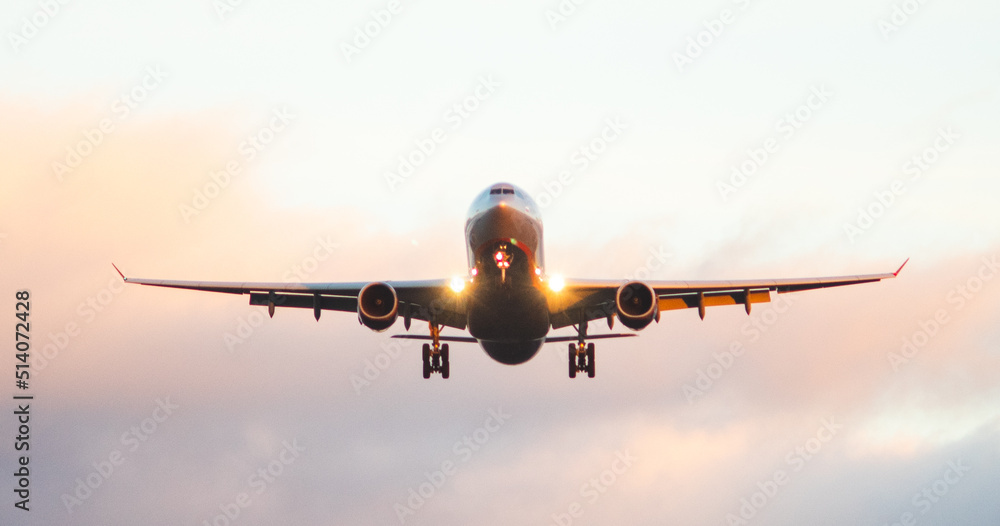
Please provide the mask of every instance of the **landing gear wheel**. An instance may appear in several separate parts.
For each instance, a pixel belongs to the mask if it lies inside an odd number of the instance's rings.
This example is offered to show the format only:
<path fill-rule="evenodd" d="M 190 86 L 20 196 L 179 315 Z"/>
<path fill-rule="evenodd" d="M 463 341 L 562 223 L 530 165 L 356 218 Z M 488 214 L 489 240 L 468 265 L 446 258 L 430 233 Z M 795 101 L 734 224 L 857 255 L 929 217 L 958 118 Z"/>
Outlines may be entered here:
<path fill-rule="evenodd" d="M 440 371 L 444 379 L 449 378 L 450 374 L 449 348 L 448 344 L 442 344 L 441 347 L 440 354 L 441 362 Z"/>
<path fill-rule="evenodd" d="M 577 372 L 586 372 L 589 378 L 595 378 L 595 345 L 592 343 L 586 343 L 587 335 L 587 321 L 583 311 L 580 311 L 580 323 L 573 326 L 577 331 L 577 344 L 569 344 L 569 370 L 570 378 L 575 378 Z"/>
<path fill-rule="evenodd" d="M 430 348 L 429 344 L 424 343 L 422 347 L 423 376 L 423 378 L 428 379 L 431 373 L 430 352 Z"/>
<path fill-rule="evenodd" d="M 586 348 L 587 369 L 587 373 L 589 378 L 595 378 L 595 344 L 589 343 Z"/>
<path fill-rule="evenodd" d="M 577 370 L 576 361 L 576 344 L 569 344 L 568 354 L 569 372 L 569 377 L 572 379 L 576 377 Z"/>

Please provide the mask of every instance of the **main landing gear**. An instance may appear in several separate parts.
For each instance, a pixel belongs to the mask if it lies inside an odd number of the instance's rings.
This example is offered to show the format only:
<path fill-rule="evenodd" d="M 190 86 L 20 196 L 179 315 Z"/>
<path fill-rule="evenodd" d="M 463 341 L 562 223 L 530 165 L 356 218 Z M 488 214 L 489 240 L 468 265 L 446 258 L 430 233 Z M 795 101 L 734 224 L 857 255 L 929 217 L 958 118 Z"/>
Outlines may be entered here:
<path fill-rule="evenodd" d="M 446 380 L 450 375 L 449 350 L 448 344 L 441 344 L 439 339 L 441 327 L 433 323 L 430 323 L 430 331 L 432 339 L 432 344 L 423 344 L 422 349 L 423 373 L 423 378 L 428 379 L 432 373 L 440 373 Z"/>
<path fill-rule="evenodd" d="M 575 379 L 577 372 L 586 372 L 589 378 L 594 378 L 595 374 L 595 364 L 594 360 L 595 346 L 593 343 L 586 344 L 582 343 L 573 343 L 569 344 L 568 357 L 569 355 L 569 377 Z"/>
<path fill-rule="evenodd" d="M 578 372 L 586 372 L 589 378 L 595 378 L 595 345 L 592 343 L 586 343 L 587 322 L 583 321 L 576 327 L 578 330 L 578 342 L 569 344 L 568 351 L 569 378 L 575 378 Z"/>

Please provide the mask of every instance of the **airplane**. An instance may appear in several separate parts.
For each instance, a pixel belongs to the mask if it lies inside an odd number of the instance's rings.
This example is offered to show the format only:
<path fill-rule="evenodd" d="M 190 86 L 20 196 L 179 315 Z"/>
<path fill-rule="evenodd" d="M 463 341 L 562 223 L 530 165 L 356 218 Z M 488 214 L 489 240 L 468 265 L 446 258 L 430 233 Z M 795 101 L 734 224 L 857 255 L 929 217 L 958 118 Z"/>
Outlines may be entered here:
<path fill-rule="evenodd" d="M 322 283 L 212 282 L 127 278 L 114 266 L 125 283 L 235 294 L 249 294 L 249 305 L 266 306 L 272 318 L 277 307 L 311 308 L 317 322 L 323 310 L 356 312 L 360 324 L 376 332 L 388 330 L 401 316 L 407 332 L 413 319 L 429 323 L 429 335 L 400 334 L 392 337 L 430 341 L 422 345 L 423 378 L 439 373 L 444 379 L 450 376 L 449 344 L 441 342 L 476 342 L 494 361 L 510 365 L 522 364 L 533 358 L 545 342 L 568 342 L 568 372 L 570 379 L 585 371 L 589 378 L 595 377 L 595 345 L 587 340 L 636 336 L 634 333 L 588 335 L 588 322 L 604 319 L 612 330 L 616 318 L 635 333 L 660 320 L 660 312 L 695 307 L 703 320 L 707 306 L 742 305 L 749 316 L 753 304 L 770 302 L 770 292 L 783 293 L 872 282 L 896 277 L 908 260 L 892 273 L 834 277 L 717 281 L 646 281 L 567 279 L 545 273 L 542 222 L 537 204 L 523 189 L 508 183 L 496 183 L 481 192 L 470 207 L 464 229 L 469 271 L 467 277 L 435 280 Z M 549 336 L 549 331 L 572 326 L 577 336 Z M 469 336 L 441 336 L 444 327 L 467 331 Z"/>

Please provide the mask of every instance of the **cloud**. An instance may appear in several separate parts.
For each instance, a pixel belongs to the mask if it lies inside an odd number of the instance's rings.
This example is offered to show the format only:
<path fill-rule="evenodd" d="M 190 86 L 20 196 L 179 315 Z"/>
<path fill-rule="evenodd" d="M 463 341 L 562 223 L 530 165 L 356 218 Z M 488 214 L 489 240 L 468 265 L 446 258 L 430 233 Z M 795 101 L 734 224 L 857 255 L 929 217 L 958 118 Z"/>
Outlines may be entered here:
<path fill-rule="evenodd" d="M 888 13 L 857 2 L 828 17 L 758 6 L 714 44 L 680 80 L 663 54 L 699 28 L 701 13 L 660 6 L 637 19 L 635 9 L 587 4 L 554 34 L 544 20 L 545 5 L 515 3 L 488 16 L 464 6 L 408 7 L 348 69 L 336 46 L 368 12 L 284 10 L 248 3 L 222 21 L 210 10 L 162 13 L 157 38 L 150 38 L 148 20 L 123 11 L 108 19 L 99 6 L 71 5 L 20 53 L 3 52 L 5 79 L 0 97 L 0 264 L 7 293 L 30 289 L 34 368 L 31 430 L 32 522 L 39 524 L 399 523 L 397 504 L 411 506 L 412 491 L 426 493 L 404 524 L 653 524 L 718 524 L 750 512 L 755 524 L 887 524 L 912 513 L 920 523 L 996 524 L 998 355 L 996 322 L 1000 280 L 984 277 L 997 249 L 992 166 L 997 117 L 988 97 L 964 102 L 968 93 L 994 94 L 995 74 L 970 45 L 995 12 L 979 5 L 976 16 L 921 13 L 884 44 L 874 22 Z M 597 342 L 597 379 L 566 379 L 566 345 L 547 345 L 533 361 L 514 367 L 497 364 L 474 345 L 454 345 L 450 380 L 420 378 L 418 345 L 369 332 L 349 314 L 282 309 L 271 319 L 245 297 L 122 285 L 112 262 L 129 275 L 178 279 L 343 281 L 448 277 L 466 272 L 462 214 L 475 193 L 495 179 L 512 180 L 531 192 L 543 188 L 604 119 L 618 114 L 630 128 L 546 210 L 548 269 L 570 276 L 687 279 L 829 275 L 892 271 L 907 255 L 913 258 L 898 278 L 880 283 L 778 296 L 748 316 L 738 307 L 711 308 L 704 322 L 692 311 L 669 312 L 637 338 Z M 837 98 L 724 204 L 713 186 L 813 84 L 829 80 Z M 388 193 L 382 175 L 481 75 L 493 73 L 503 88 L 396 193 Z M 854 244 L 842 228 L 943 125 L 954 125 L 964 137 Z M 161 61 L 170 75 L 125 119 L 111 104 Z M 275 138 L 250 158 L 241 144 L 262 133 Z M 294 114 L 285 131 L 269 125 L 282 108 Z M 106 22 L 96 48 L 85 42 L 95 22 Z M 511 415 L 498 429 L 486 424 L 492 410 Z M 4 454 L 0 469 L 13 474 L 15 456 Z M 24 522 L 6 506 L 0 522 Z M 376 370 L 363 387 L 352 381 Z"/>

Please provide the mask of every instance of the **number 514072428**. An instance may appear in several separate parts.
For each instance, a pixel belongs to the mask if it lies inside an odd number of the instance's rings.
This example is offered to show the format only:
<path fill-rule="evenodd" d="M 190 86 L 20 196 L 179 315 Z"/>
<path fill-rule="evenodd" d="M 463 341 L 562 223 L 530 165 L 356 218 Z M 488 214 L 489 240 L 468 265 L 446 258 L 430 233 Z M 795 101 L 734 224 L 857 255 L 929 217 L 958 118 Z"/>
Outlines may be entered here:
<path fill-rule="evenodd" d="M 30 312 L 30 306 L 29 299 L 30 295 L 28 291 L 18 291 L 16 294 L 15 317 L 19 320 L 16 324 L 15 331 L 15 341 L 16 357 L 18 362 L 15 367 L 16 386 L 20 389 L 27 389 L 30 375 L 28 362 L 30 347 L 30 324 L 28 320 Z"/>

